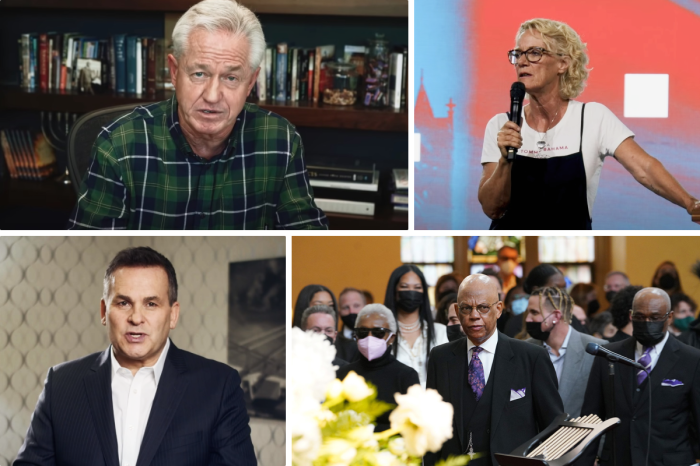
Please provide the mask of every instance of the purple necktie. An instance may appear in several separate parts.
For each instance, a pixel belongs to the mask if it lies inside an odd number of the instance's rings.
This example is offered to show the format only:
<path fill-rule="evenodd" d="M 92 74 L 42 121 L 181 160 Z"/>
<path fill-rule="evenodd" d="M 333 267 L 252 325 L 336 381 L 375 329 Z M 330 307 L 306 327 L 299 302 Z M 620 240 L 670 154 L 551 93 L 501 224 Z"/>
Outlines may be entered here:
<path fill-rule="evenodd" d="M 650 367 L 651 363 L 651 358 L 650 351 L 654 347 L 650 346 L 646 347 L 642 356 L 638 361 L 638 363 L 645 367 L 648 371 Z M 645 370 L 640 370 L 637 375 L 637 383 L 639 387 L 649 375 Z"/>
<path fill-rule="evenodd" d="M 480 347 L 472 347 L 473 353 L 468 370 L 468 381 L 476 397 L 476 400 L 479 401 L 483 393 L 485 384 L 483 365 L 479 358 L 478 353 L 484 349 Z"/>

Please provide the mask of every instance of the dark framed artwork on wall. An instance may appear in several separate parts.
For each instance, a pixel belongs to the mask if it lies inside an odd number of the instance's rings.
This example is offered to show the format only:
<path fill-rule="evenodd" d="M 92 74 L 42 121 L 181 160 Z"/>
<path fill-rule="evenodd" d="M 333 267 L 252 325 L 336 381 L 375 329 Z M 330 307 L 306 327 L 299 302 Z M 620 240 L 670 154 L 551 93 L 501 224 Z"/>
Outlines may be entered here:
<path fill-rule="evenodd" d="M 242 381 L 241 385 L 244 392 L 249 416 L 284 420 L 286 403 L 286 329 L 285 325 L 286 269 L 285 258 L 275 258 L 231 263 L 229 269 L 228 363 L 239 371 Z"/>

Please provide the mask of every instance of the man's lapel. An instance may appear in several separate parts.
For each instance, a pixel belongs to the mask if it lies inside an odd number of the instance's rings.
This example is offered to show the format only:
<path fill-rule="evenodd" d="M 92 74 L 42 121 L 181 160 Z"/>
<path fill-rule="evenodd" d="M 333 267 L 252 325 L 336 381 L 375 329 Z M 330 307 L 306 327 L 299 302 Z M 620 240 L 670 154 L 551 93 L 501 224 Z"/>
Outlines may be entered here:
<path fill-rule="evenodd" d="M 516 365 L 513 360 L 514 356 L 512 349 L 507 336 L 499 332 L 498 337 L 498 341 L 491 371 L 493 374 L 493 396 L 491 410 L 491 428 L 490 437 L 492 442 L 502 414 L 510 401 L 510 393 L 511 389 L 519 389 L 524 387 L 512 386 L 513 383 L 518 383 L 512 379 L 518 372 Z M 533 396 L 529 394 L 526 396 Z"/>
<path fill-rule="evenodd" d="M 463 398 L 465 390 L 465 373 L 467 369 L 468 347 L 468 340 L 466 337 L 459 340 L 459 344 L 454 346 L 453 353 L 455 356 L 455 376 L 450 378 L 450 398 L 453 405 L 455 424 L 457 428 L 460 443 L 460 447 L 464 450 L 463 402 Z"/>
<path fill-rule="evenodd" d="M 678 352 L 680 349 L 680 345 L 674 336 L 669 334 L 668 338 L 654 368 L 651 372 L 649 381 L 652 391 L 657 389 L 670 371 L 680 358 Z"/>
<path fill-rule="evenodd" d="M 90 368 L 91 372 L 84 378 L 84 384 L 97 435 L 101 446 L 106 466 L 119 466 L 118 448 L 113 410 L 111 386 L 111 369 L 110 346 L 96 360 Z"/>
<path fill-rule="evenodd" d="M 575 382 L 580 382 L 581 379 L 578 376 L 582 370 L 583 360 L 585 352 L 581 339 L 581 334 L 571 327 L 571 333 L 565 355 L 561 377 L 561 381 L 559 385 L 559 392 L 562 400 L 567 399 L 575 387 Z"/>
<path fill-rule="evenodd" d="M 150 465 L 158 449 L 178 407 L 188 383 L 183 374 L 187 371 L 182 357 L 182 353 L 171 341 L 170 346 L 165 362 L 142 441 L 136 466 Z"/>

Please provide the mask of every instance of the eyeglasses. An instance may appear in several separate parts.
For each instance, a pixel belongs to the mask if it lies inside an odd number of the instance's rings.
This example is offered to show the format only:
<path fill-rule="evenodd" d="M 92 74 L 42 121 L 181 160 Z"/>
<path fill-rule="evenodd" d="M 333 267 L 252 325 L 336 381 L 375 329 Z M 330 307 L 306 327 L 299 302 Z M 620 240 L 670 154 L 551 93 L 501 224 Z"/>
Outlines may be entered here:
<path fill-rule="evenodd" d="M 354 332 L 354 336 L 358 339 L 363 339 L 370 335 L 370 334 L 375 337 L 382 339 L 388 334 L 392 333 L 390 329 L 383 328 L 379 327 L 373 328 L 365 328 L 361 327 L 359 328 L 355 328 Z"/>
<path fill-rule="evenodd" d="M 491 310 L 492 306 L 496 304 L 501 301 L 497 301 L 490 305 L 484 304 L 480 304 L 476 306 L 470 306 L 462 305 L 458 306 L 459 314 L 464 315 L 471 315 L 475 308 L 479 314 L 483 315 L 487 314 Z"/>
<path fill-rule="evenodd" d="M 652 322 L 661 322 L 667 319 L 668 315 L 672 312 L 672 310 L 668 311 L 665 315 L 661 316 L 655 315 L 657 316 L 646 316 L 639 314 L 635 314 L 633 310 L 630 310 L 631 317 L 630 317 L 632 321 L 637 322 L 643 322 L 647 321 Z"/>
<path fill-rule="evenodd" d="M 508 53 L 509 62 L 514 65 L 518 62 L 519 58 L 524 54 L 525 54 L 527 60 L 531 63 L 538 63 L 542 58 L 546 54 L 555 55 L 541 47 L 533 47 L 525 51 L 514 50 L 510 50 Z M 558 55 L 562 54 L 555 54 Z"/>

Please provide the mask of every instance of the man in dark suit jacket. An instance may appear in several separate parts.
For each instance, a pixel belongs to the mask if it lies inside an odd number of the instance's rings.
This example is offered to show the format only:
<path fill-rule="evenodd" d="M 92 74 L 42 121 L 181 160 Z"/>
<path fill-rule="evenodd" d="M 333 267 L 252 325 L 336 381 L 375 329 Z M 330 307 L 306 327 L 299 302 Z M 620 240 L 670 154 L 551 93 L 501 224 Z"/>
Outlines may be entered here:
<path fill-rule="evenodd" d="M 101 306 L 102 323 L 108 327 L 111 344 L 105 351 L 53 367 L 49 370 L 44 389 L 38 400 L 27 435 L 15 461 L 14 466 L 99 466 L 256 465 L 256 460 L 250 436 L 248 417 L 237 371 L 225 365 L 179 349 L 169 341 L 169 331 L 176 326 L 179 316 L 175 270 L 169 260 L 150 248 L 129 248 L 118 253 L 107 269 Z"/>
<path fill-rule="evenodd" d="M 453 437 L 445 442 L 439 452 L 425 455 L 425 465 L 433 465 L 440 459 L 468 453 L 484 453 L 483 457 L 470 462 L 470 466 L 497 465 L 494 453 L 508 453 L 546 428 L 564 410 L 558 391 L 556 373 L 547 353 L 543 348 L 510 338 L 496 330 L 496 323 L 504 305 L 498 298 L 498 290 L 486 275 L 477 274 L 467 277 L 461 284 L 458 294 L 458 314 L 467 337 L 433 348 L 428 363 L 427 388 L 435 388 L 454 408 Z"/>
<path fill-rule="evenodd" d="M 649 420 L 649 389 L 652 397 L 651 437 L 648 466 L 677 465 L 688 466 L 697 462 L 693 447 L 699 443 L 696 434 L 700 428 L 700 352 L 669 336 L 668 327 L 673 318 L 669 296 L 659 288 L 644 288 L 635 295 L 632 312 L 633 336 L 623 341 L 604 345 L 611 350 L 650 368 L 650 375 L 628 366 L 617 364 L 615 370 L 614 416 L 620 418 L 621 424 L 607 435 L 605 444 L 600 457 L 599 465 L 614 464 L 612 458 L 611 435 L 616 435 L 616 458 L 618 466 L 643 466 L 646 462 Z M 610 393 L 608 378 L 608 362 L 597 357 L 592 367 L 582 409 L 582 415 L 595 414 L 606 420 Z M 586 450 L 576 465 L 592 466 L 599 446 L 595 444 Z"/>

